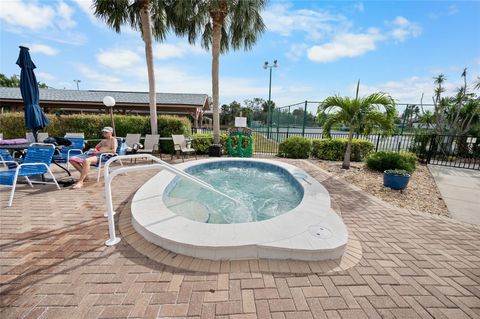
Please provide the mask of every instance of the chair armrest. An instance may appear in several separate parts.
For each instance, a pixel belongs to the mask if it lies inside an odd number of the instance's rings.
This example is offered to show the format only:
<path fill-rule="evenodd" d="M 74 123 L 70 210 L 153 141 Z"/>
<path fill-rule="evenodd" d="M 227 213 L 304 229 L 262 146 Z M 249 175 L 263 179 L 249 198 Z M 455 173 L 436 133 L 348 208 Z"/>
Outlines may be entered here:
<path fill-rule="evenodd" d="M 83 151 L 80 149 L 69 149 L 67 152 L 67 156 L 69 157 L 72 155 L 70 154 L 72 151 L 79 152 L 79 153 L 75 155 L 83 154 Z"/>
<path fill-rule="evenodd" d="M 159 144 L 154 144 L 152 150 L 156 150 L 154 149 L 160 150 L 160 148 Z"/>
<path fill-rule="evenodd" d="M 15 161 L 1 160 L 0 159 L 0 163 L 15 163 L 17 166 L 20 165 L 19 163 Z"/>
<path fill-rule="evenodd" d="M 23 164 L 19 164 L 16 168 L 17 173 L 19 172 L 22 167 L 29 166 L 46 166 L 44 167 L 48 170 L 47 171 L 49 170 L 49 166 L 47 164 L 43 163 L 21 163 Z M 31 174 L 34 175 L 36 174 Z"/>

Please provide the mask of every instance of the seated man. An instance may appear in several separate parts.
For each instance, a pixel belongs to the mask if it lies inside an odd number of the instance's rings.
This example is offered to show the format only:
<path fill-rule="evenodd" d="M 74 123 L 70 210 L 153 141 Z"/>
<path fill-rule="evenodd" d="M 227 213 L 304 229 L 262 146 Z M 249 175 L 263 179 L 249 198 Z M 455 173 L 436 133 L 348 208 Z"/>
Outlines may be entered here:
<path fill-rule="evenodd" d="M 83 154 L 76 156 L 72 157 L 69 162 L 79 171 L 81 175 L 77 182 L 72 188 L 77 189 L 81 188 L 83 184 L 87 179 L 91 164 L 92 165 L 97 164 L 100 159 L 100 155 L 103 153 L 115 153 L 117 149 L 118 145 L 117 139 L 113 137 L 113 127 L 104 127 L 102 130 L 102 134 L 103 138 L 94 148 Z"/>

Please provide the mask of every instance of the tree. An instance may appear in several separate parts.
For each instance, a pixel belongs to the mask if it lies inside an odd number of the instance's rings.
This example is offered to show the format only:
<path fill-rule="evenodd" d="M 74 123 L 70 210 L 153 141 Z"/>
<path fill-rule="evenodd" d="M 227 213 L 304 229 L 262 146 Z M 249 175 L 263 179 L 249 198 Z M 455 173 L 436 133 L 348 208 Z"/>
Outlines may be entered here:
<path fill-rule="evenodd" d="M 436 133 L 442 135 L 464 135 L 468 133 L 473 126 L 479 122 L 480 118 L 480 97 L 469 89 L 467 82 L 467 68 L 465 68 L 460 76 L 463 78 L 463 85 L 457 89 L 456 95 L 451 97 L 445 97 L 441 95 L 446 91 L 444 85 L 446 78 L 442 73 L 434 78 L 435 89 L 433 98 L 434 108 L 433 118 L 435 119 L 435 125 Z M 475 83 L 472 90 L 476 90 L 480 88 L 480 83 Z"/>
<path fill-rule="evenodd" d="M 347 147 L 344 156 L 342 168 L 349 169 L 350 165 L 351 148 L 354 132 L 368 135 L 374 128 L 379 127 L 385 132 L 391 132 L 393 129 L 393 122 L 395 115 L 395 102 L 391 96 L 383 92 L 373 93 L 365 97 L 359 97 L 359 89 L 360 81 L 358 81 L 355 98 L 335 96 L 331 96 L 325 99 L 318 107 L 318 114 L 329 113 L 328 119 L 324 122 L 323 133 L 329 138 L 331 129 L 334 125 L 341 124 L 346 125 L 349 130 Z M 380 112 L 382 107 L 386 112 Z"/>
<path fill-rule="evenodd" d="M 3 74 L 0 73 L 0 87 L 19 87 L 20 85 L 20 80 L 18 76 L 17 75 L 13 75 L 9 78 Z M 38 82 L 39 89 L 40 88 L 48 88 L 48 85 L 42 82 Z"/>
<path fill-rule="evenodd" d="M 190 43 L 193 44 L 200 38 L 202 47 L 212 50 L 212 86 L 213 108 L 213 125 L 214 143 L 219 145 L 220 141 L 219 108 L 219 58 L 221 53 L 225 53 L 231 48 L 235 50 L 242 48 L 247 50 L 252 48 L 261 33 L 266 29 L 260 13 L 266 7 L 266 0 L 179 0 L 174 2 L 174 6 L 173 11 L 176 16 L 176 23 L 175 30 L 177 33 L 187 35 Z"/>
<path fill-rule="evenodd" d="M 166 1 L 154 0 L 94 0 L 95 15 L 102 20 L 119 34 L 121 31 L 121 26 L 128 25 L 135 30 L 140 31 L 145 45 L 145 50 L 149 87 L 149 102 L 151 122 L 151 130 L 152 134 L 158 134 L 155 82 L 152 41 L 152 37 L 159 41 L 164 40 L 168 27 L 175 22 L 167 19 L 172 16 L 167 14 L 169 9 L 166 6 Z"/>

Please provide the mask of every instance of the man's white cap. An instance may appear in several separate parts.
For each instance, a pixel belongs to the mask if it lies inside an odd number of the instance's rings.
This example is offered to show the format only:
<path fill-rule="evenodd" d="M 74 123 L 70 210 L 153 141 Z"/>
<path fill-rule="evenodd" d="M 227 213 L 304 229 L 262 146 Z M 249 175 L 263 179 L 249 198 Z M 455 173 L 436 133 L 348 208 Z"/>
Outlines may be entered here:
<path fill-rule="evenodd" d="M 102 132 L 106 132 L 113 133 L 113 128 L 111 127 L 107 127 L 109 126 L 105 127 L 102 129 Z"/>

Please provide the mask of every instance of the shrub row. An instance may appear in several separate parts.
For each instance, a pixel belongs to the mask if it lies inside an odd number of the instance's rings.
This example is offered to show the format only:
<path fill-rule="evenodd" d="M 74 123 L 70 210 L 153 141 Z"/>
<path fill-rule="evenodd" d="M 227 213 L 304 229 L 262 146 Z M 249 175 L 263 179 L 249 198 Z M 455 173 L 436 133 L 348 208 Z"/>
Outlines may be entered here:
<path fill-rule="evenodd" d="M 334 161 L 343 161 L 348 141 L 348 139 L 336 138 L 334 139 L 320 139 L 312 141 L 312 155 L 318 159 Z M 351 155 L 350 160 L 358 162 L 363 160 L 367 155 L 373 151 L 375 147 L 373 143 L 369 141 L 364 140 L 354 139 L 352 142 Z"/>
<path fill-rule="evenodd" d="M 379 151 L 368 156 L 366 160 L 367 167 L 373 170 L 382 171 L 393 169 L 405 170 L 411 173 L 415 170 L 416 166 L 416 161 L 417 159 L 415 153 L 405 152 L 395 152 Z"/>
<path fill-rule="evenodd" d="M 102 127 L 111 125 L 110 116 L 103 114 L 78 114 L 57 116 L 49 113 L 48 116 L 50 123 L 43 131 L 47 131 L 50 136 L 63 136 L 68 132 L 84 132 L 86 139 L 97 139 L 101 137 L 100 131 Z M 150 133 L 150 118 L 146 116 L 124 115 L 114 115 L 117 136 L 124 137 L 128 133 L 139 133 L 143 135 Z M 158 130 L 161 137 L 168 137 L 173 134 L 191 135 L 191 124 L 188 118 L 166 115 L 162 115 L 158 117 Z M 23 113 L 16 112 L 14 113 L 5 113 L 0 116 L 0 130 L 4 135 L 4 139 L 15 138 L 20 138 L 25 136 L 26 131 Z M 168 153 L 173 152 L 173 143 L 169 141 L 161 141 L 162 152 Z"/>
<path fill-rule="evenodd" d="M 282 141 L 279 145 L 279 151 L 278 156 L 292 158 L 307 158 L 311 155 L 319 159 L 335 161 L 342 161 L 345 153 L 348 141 L 347 139 L 326 139 L 310 140 L 303 137 L 295 136 Z M 374 150 L 374 144 L 369 141 L 355 139 L 352 142 L 352 146 L 351 161 L 362 161 L 368 154 Z"/>

